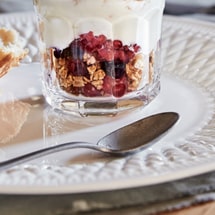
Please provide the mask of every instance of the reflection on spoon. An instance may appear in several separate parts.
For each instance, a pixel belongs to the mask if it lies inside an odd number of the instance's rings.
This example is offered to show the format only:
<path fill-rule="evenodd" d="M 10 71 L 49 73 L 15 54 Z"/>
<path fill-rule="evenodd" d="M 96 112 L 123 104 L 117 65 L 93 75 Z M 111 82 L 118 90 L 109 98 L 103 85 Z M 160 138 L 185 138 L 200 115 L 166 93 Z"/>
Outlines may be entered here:
<path fill-rule="evenodd" d="M 84 142 L 70 142 L 46 148 L 23 155 L 0 163 L 0 170 L 3 170 L 30 160 L 38 158 L 46 155 L 55 153 L 60 151 L 72 149 L 77 148 L 86 148 L 117 156 L 124 156 L 135 153 L 145 149 L 150 146 L 154 143 L 167 131 L 177 122 L 179 118 L 179 114 L 172 112 L 164 112 L 166 113 L 161 113 L 150 116 L 123 127 L 107 135 L 99 140 L 97 144 L 90 143 Z"/>

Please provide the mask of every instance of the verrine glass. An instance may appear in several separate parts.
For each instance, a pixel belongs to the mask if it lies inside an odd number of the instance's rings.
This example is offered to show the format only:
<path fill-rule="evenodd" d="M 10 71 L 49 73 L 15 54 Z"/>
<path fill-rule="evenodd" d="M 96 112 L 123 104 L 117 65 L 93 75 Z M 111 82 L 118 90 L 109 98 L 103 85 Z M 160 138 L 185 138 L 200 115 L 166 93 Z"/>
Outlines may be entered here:
<path fill-rule="evenodd" d="M 38 26 L 40 38 L 40 46 L 42 62 L 44 94 L 48 103 L 55 108 L 68 112 L 79 114 L 83 116 L 92 115 L 113 115 L 121 111 L 141 106 L 144 106 L 151 102 L 158 94 L 160 90 L 160 77 L 161 63 L 160 59 L 162 18 L 165 0 L 34 0 L 34 4 L 38 19 Z"/>

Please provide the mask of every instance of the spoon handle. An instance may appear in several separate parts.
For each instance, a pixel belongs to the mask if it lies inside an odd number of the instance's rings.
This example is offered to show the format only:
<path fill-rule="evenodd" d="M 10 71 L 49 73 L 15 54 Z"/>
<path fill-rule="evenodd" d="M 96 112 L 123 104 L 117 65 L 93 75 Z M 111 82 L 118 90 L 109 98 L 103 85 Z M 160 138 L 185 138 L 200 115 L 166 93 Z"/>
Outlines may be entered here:
<path fill-rule="evenodd" d="M 71 149 L 80 148 L 86 148 L 99 151 L 103 150 L 96 145 L 90 143 L 84 142 L 69 142 L 67 143 L 61 144 L 46 148 L 35 151 L 19 156 L 15 158 L 0 162 L 0 171 L 4 170 L 9 168 L 26 162 L 32 160 L 51 154 L 58 152 L 67 150 Z"/>

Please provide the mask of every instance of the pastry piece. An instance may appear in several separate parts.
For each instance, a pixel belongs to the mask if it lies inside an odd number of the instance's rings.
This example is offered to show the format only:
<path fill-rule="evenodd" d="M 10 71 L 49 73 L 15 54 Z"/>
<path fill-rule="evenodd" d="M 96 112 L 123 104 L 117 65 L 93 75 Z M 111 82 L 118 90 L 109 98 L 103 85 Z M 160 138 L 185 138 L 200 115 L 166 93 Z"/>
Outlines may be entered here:
<path fill-rule="evenodd" d="M 18 66 L 21 60 L 27 55 L 28 51 L 28 50 L 24 48 L 23 42 L 18 32 L 12 29 L 2 28 L 0 28 L 0 77 L 1 77 L 7 73 L 12 67 Z"/>

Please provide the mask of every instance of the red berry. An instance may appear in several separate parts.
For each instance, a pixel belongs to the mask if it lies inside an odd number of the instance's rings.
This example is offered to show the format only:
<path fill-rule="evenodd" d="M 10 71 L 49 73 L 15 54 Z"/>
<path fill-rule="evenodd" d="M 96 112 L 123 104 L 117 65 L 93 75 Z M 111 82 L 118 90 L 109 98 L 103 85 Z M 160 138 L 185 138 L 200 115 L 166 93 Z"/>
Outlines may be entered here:
<path fill-rule="evenodd" d="M 89 42 L 85 39 L 81 39 L 80 43 L 83 49 L 85 49 L 85 48 L 88 43 Z"/>
<path fill-rule="evenodd" d="M 97 35 L 97 39 L 99 43 L 99 44 L 104 45 L 107 39 L 105 35 L 99 35 L 98 37 Z"/>
<path fill-rule="evenodd" d="M 114 54 L 112 49 L 102 48 L 104 49 L 99 49 L 98 52 L 99 60 L 106 61 L 113 61 L 114 57 Z"/>
<path fill-rule="evenodd" d="M 112 91 L 114 96 L 117 97 L 121 97 L 126 93 L 126 89 L 127 89 L 125 85 L 126 84 L 119 83 L 117 85 L 116 83 L 114 87 L 113 85 Z"/>
<path fill-rule="evenodd" d="M 117 60 L 119 60 L 124 63 L 127 63 L 127 60 L 126 55 L 124 51 L 125 50 L 123 50 L 119 49 L 121 50 L 116 50 L 114 54 L 114 58 L 115 62 Z"/>
<path fill-rule="evenodd" d="M 134 44 L 133 47 L 135 53 L 139 52 L 141 48 L 141 47 L 136 44 Z"/>
<path fill-rule="evenodd" d="M 127 91 L 128 85 L 128 80 L 126 75 L 124 75 L 124 76 L 118 79 L 116 79 L 116 83 L 119 84 L 124 84 L 126 88 L 126 92 Z"/>
<path fill-rule="evenodd" d="M 116 97 L 122 97 L 127 91 L 127 80 L 125 76 L 123 78 L 119 79 L 114 79 L 113 77 L 109 76 L 105 76 L 103 85 L 103 89 L 106 95 L 112 95 Z"/>
<path fill-rule="evenodd" d="M 105 48 L 109 49 L 113 49 L 113 44 L 112 40 L 109 39 L 105 41 L 104 46 Z"/>
<path fill-rule="evenodd" d="M 112 95 L 112 89 L 114 85 L 115 81 L 115 79 L 110 76 L 105 76 L 104 80 L 102 81 L 104 81 L 103 84 L 103 89 L 105 93 L 105 94 Z"/>
<path fill-rule="evenodd" d="M 135 55 L 133 51 L 129 50 L 125 52 L 126 58 L 128 63 L 131 59 L 133 59 Z"/>
<path fill-rule="evenodd" d="M 90 41 L 94 38 L 94 35 L 92 31 L 89 31 L 89 32 L 85 34 L 81 34 L 80 37 L 81 39 L 85 39 L 89 42 Z"/>
<path fill-rule="evenodd" d="M 114 40 L 113 43 L 114 49 L 118 49 L 122 47 L 123 45 L 121 41 L 119 40 Z"/>
<path fill-rule="evenodd" d="M 94 51 L 94 45 L 90 42 L 89 42 L 85 45 L 84 49 L 88 52 L 90 53 Z"/>
<path fill-rule="evenodd" d="M 73 60 L 69 60 L 68 63 L 68 67 L 67 65 L 69 73 L 73 74 L 75 71 L 76 66 L 74 61 Z"/>

